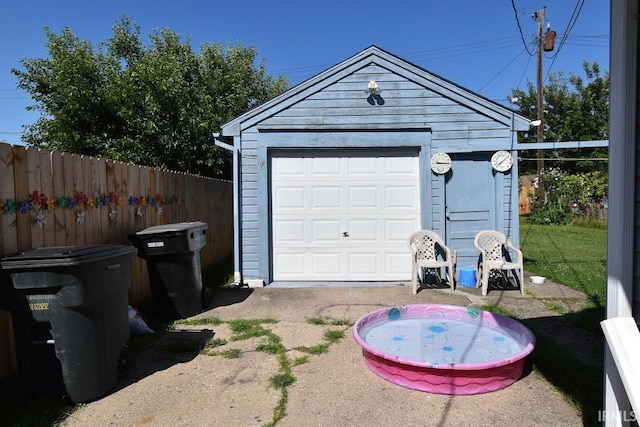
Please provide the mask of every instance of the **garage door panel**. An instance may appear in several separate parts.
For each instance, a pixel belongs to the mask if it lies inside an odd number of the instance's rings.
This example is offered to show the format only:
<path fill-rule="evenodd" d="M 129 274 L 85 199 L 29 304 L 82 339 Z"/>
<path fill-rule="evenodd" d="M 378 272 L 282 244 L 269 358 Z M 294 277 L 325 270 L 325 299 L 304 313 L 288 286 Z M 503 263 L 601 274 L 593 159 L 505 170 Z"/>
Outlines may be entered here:
<path fill-rule="evenodd" d="M 312 220 L 312 241 L 323 242 L 331 242 L 340 243 L 342 236 L 342 229 L 341 220 Z"/>
<path fill-rule="evenodd" d="M 391 274 L 397 275 L 401 275 L 405 273 L 411 269 L 411 256 L 406 252 L 391 252 L 385 254 L 385 258 L 386 270 Z"/>
<path fill-rule="evenodd" d="M 278 188 L 274 193 L 274 208 L 278 210 L 287 209 L 303 209 L 305 206 L 305 187 L 299 186 L 295 187 L 290 187 Z"/>
<path fill-rule="evenodd" d="M 389 209 L 405 209 L 409 208 L 414 209 L 418 209 L 419 198 L 418 197 L 418 189 L 414 186 L 405 185 L 401 186 L 387 186 L 385 190 L 386 202 L 385 207 Z"/>
<path fill-rule="evenodd" d="M 305 255 L 300 253 L 279 253 L 274 255 L 274 263 L 276 267 L 274 274 L 280 277 L 294 280 L 303 275 L 306 269 L 305 260 Z"/>
<path fill-rule="evenodd" d="M 315 158 L 308 159 L 311 163 L 310 171 L 312 176 L 316 177 L 321 176 L 325 178 L 328 177 L 338 177 L 342 176 L 342 171 L 339 162 L 338 163 L 334 157 L 321 157 Z"/>
<path fill-rule="evenodd" d="M 304 158 L 272 157 L 272 174 L 277 175 L 281 170 L 284 175 L 272 177 L 272 214 L 274 280 L 368 280 L 409 280 L 411 268 L 406 240 L 420 225 L 419 190 L 419 164 L 417 156 L 398 157 L 354 154 L 350 157 L 336 153 L 335 158 L 321 152 L 315 155 L 311 151 Z M 295 262 L 297 266 L 282 266 L 283 262 L 290 263 Z"/>
<path fill-rule="evenodd" d="M 325 186 L 323 187 L 316 187 L 311 190 L 313 195 L 310 207 L 314 209 L 341 209 L 342 205 L 342 192 L 343 190 L 341 186 Z"/>
<path fill-rule="evenodd" d="M 407 240 L 411 233 L 421 228 L 415 218 L 407 218 L 405 219 L 397 219 L 385 221 L 385 240 L 392 242 L 402 242 L 406 244 Z"/>
<path fill-rule="evenodd" d="M 305 175 L 304 158 L 288 157 L 283 157 L 278 159 L 279 161 L 273 163 L 273 178 L 276 180 L 283 180 L 290 179 L 294 177 L 300 178 Z"/>
<path fill-rule="evenodd" d="M 379 263 L 379 255 L 377 251 L 373 250 L 367 252 L 363 251 L 353 252 L 348 255 L 349 268 L 349 275 L 378 275 Z"/>
<path fill-rule="evenodd" d="M 354 220 L 348 220 L 346 228 L 348 235 L 348 241 L 351 245 L 359 243 L 369 243 L 369 244 L 378 242 L 380 238 L 380 234 L 378 230 L 379 226 L 379 221 L 374 219 L 358 219 Z"/>
<path fill-rule="evenodd" d="M 373 186 L 365 186 L 353 185 L 349 187 L 349 192 L 348 207 L 351 209 L 378 209 L 380 201 L 379 192 L 380 191 L 379 187 Z"/>
<path fill-rule="evenodd" d="M 339 278 L 342 273 L 342 254 L 339 252 L 320 252 L 312 254 L 312 268 L 313 274 L 317 276 L 328 277 L 332 276 L 335 278 Z"/>
<path fill-rule="evenodd" d="M 274 239 L 279 242 L 305 242 L 305 222 L 302 220 L 282 220 L 277 223 L 274 232 Z"/>
<path fill-rule="evenodd" d="M 408 157 L 391 157 L 386 159 L 385 168 L 385 172 L 388 174 L 410 176 L 414 176 L 418 175 L 418 163 L 414 161 L 414 158 Z"/>
<path fill-rule="evenodd" d="M 366 175 L 367 176 L 378 176 L 378 158 L 366 157 L 354 157 L 352 158 L 348 158 L 347 165 L 347 172 L 349 177 L 354 177 Z"/>

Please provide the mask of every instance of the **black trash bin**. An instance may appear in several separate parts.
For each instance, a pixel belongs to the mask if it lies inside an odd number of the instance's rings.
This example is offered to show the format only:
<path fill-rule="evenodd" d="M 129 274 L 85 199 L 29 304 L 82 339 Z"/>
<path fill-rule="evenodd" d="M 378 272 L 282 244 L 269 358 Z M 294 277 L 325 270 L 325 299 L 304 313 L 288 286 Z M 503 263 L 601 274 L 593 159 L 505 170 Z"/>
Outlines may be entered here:
<path fill-rule="evenodd" d="M 138 255 L 147 261 L 152 297 L 156 314 L 162 317 L 174 319 L 187 317 L 200 313 L 208 303 L 210 291 L 202 286 L 200 251 L 206 244 L 206 231 L 208 227 L 205 222 L 193 221 L 153 226 L 137 232 L 131 237 L 138 250 Z"/>
<path fill-rule="evenodd" d="M 75 403 L 91 401 L 105 394 L 116 385 L 119 367 L 123 361 L 129 339 L 128 293 L 131 283 L 131 262 L 137 251 L 135 247 L 120 245 L 87 245 L 43 248 L 7 255 L 1 258 L 0 296 L 3 300 L 2 307 L 12 312 L 19 378 L 26 398 L 67 395 Z"/>

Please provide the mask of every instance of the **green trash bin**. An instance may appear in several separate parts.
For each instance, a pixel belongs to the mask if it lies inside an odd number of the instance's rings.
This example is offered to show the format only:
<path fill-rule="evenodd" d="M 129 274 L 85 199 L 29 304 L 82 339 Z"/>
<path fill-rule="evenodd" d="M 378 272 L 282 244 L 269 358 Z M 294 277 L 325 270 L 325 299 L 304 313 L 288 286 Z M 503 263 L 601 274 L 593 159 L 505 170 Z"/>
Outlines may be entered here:
<path fill-rule="evenodd" d="M 19 378 L 26 397 L 32 398 L 65 394 L 76 403 L 90 401 L 102 396 L 116 385 L 119 367 L 123 362 L 129 340 L 128 291 L 131 285 L 131 262 L 137 251 L 136 247 L 121 245 L 89 245 L 40 248 L 1 257 L 0 297 L 4 301 L 0 307 L 11 311 L 13 320 Z"/>
<path fill-rule="evenodd" d="M 208 305 L 210 298 L 210 291 L 207 287 L 203 287 L 200 256 L 200 252 L 206 243 L 206 231 L 208 227 L 205 222 L 193 221 L 153 226 L 137 232 L 130 237 L 138 250 L 138 256 L 146 260 L 155 312 L 158 316 L 171 319 L 184 318 L 201 313 L 204 307 Z"/>

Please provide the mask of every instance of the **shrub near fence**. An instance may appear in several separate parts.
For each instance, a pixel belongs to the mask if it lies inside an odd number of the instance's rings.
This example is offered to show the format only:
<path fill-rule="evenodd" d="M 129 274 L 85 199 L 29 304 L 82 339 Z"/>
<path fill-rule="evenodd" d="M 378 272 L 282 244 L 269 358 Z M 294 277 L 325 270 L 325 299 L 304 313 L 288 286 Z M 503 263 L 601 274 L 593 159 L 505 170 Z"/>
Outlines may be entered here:
<path fill-rule="evenodd" d="M 132 244 L 128 236 L 150 226 L 189 221 L 205 221 L 208 225 L 206 244 L 200 254 L 203 270 L 231 256 L 233 248 L 232 182 L 159 169 L 71 154 L 0 143 L 0 255 L 42 247 L 100 244 Z M 10 313 L 0 309 L 0 380 L 15 369 L 16 364 Z M 136 256 L 132 269 L 132 285 L 128 297 L 132 305 L 151 296 L 145 260 Z"/>

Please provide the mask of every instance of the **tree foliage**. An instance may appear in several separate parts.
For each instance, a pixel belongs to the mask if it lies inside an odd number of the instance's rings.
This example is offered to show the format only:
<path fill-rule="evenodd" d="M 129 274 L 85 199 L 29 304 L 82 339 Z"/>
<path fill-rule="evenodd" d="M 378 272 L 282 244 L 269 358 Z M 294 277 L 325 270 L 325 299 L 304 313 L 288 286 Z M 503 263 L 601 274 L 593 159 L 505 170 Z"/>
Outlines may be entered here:
<path fill-rule="evenodd" d="M 572 72 L 567 75 L 561 72 L 549 74 L 548 82 L 543 89 L 543 103 L 545 124 L 544 135 L 545 142 L 558 141 L 575 141 L 604 140 L 608 139 L 609 107 L 609 73 L 601 71 L 599 65 L 595 62 L 591 64 L 585 61 L 582 65 L 586 80 Z M 596 170 L 607 173 L 608 162 L 594 159 L 608 157 L 608 151 L 605 147 L 592 149 L 579 149 L 545 150 L 545 166 L 560 167 L 565 173 L 578 172 L 586 172 Z M 537 88 L 529 80 L 527 91 L 517 89 L 513 90 L 510 99 L 516 101 L 519 113 L 534 120 L 537 118 Z M 523 173 L 536 173 L 536 162 L 534 160 L 527 162 L 523 162 L 520 168 Z M 536 129 L 532 128 L 530 132 L 520 135 L 520 142 L 536 142 Z M 535 159 L 536 151 L 521 151 L 521 157 Z M 582 158 L 578 161 L 568 160 Z"/>
<path fill-rule="evenodd" d="M 11 69 L 18 79 L 18 87 L 29 92 L 36 104 L 27 108 L 43 113 L 35 123 L 25 126 L 22 139 L 25 143 L 39 147 L 124 161 L 217 177 L 231 178 L 231 157 L 228 152 L 214 145 L 213 133 L 219 131 L 222 124 L 287 90 L 289 82 L 281 76 L 269 76 L 263 61 L 257 62 L 257 49 L 236 44 L 204 43 L 197 53 L 192 49 L 189 38 L 182 42 L 180 35 L 168 29 L 153 29 L 148 46 L 143 43 L 138 25 L 129 18 L 121 17 L 113 27 L 113 36 L 95 46 L 80 39 L 67 27 L 59 35 L 45 28 L 49 57 L 45 59 L 21 59 L 22 70 Z"/>

